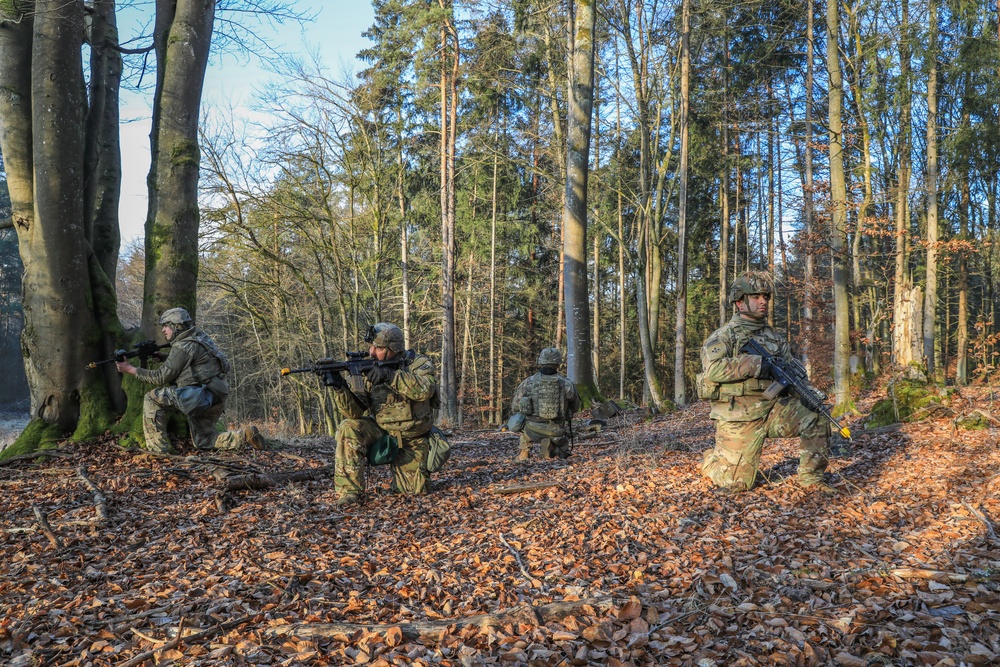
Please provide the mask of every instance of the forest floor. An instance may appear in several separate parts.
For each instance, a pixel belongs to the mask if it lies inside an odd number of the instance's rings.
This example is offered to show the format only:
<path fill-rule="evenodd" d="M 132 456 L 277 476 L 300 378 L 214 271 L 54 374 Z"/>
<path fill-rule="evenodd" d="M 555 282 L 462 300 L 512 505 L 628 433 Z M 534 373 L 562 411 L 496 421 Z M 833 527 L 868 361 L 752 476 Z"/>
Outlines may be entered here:
<path fill-rule="evenodd" d="M 998 421 L 985 430 L 963 431 L 952 417 L 865 432 L 857 419 L 853 455 L 830 462 L 830 480 L 841 492 L 836 498 L 804 491 L 795 484 L 796 440 L 769 441 L 761 468 L 770 483 L 735 497 L 716 495 L 699 473 L 700 456 L 714 441 L 707 403 L 701 402 L 672 414 L 645 420 L 639 411 L 610 420 L 603 432 L 580 433 L 571 459 L 514 464 L 517 436 L 493 431 L 455 431 L 452 460 L 433 480 L 433 493 L 416 499 L 391 495 L 387 468 L 373 469 L 366 504 L 338 511 L 331 478 L 236 493 L 217 503 L 223 475 L 332 466 L 334 446 L 331 438 L 292 439 L 270 450 L 170 458 L 120 450 L 112 440 L 69 445 L 45 462 L 20 461 L 0 466 L 3 517 L 0 529 L 0 663 L 14 667 L 112 665 L 636 665 L 996 665 L 1000 660 L 1000 458 Z M 970 387 L 952 400 L 953 409 L 990 411 L 991 393 Z M 107 519 L 96 519 L 102 497 L 106 498 Z M 50 538 L 40 529 L 38 516 L 48 519 Z"/>

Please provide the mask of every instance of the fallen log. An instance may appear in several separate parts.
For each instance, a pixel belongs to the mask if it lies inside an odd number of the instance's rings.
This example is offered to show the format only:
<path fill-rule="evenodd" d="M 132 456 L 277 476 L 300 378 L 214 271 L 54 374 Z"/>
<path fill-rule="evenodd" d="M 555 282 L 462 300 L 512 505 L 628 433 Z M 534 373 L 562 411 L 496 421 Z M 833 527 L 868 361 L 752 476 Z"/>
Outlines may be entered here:
<path fill-rule="evenodd" d="M 70 452 L 60 449 L 49 449 L 13 456 L 0 462 L 0 466 L 6 466 L 13 463 L 26 460 L 31 460 L 46 457 L 50 457 L 71 456 Z"/>
<path fill-rule="evenodd" d="M 257 490 L 270 488 L 294 482 L 311 481 L 331 477 L 334 473 L 334 466 L 323 466 L 325 467 L 312 468 L 275 473 L 263 474 L 252 474 L 228 476 L 222 480 L 224 485 L 222 492 L 227 493 L 240 490 Z"/>
<path fill-rule="evenodd" d="M 927 569 L 911 568 L 896 568 L 889 571 L 891 574 L 897 577 L 906 579 L 910 578 L 932 580 L 941 583 L 962 583 L 968 581 L 969 575 L 965 574 Z"/>
<path fill-rule="evenodd" d="M 530 492 L 542 489 L 561 486 L 559 482 L 541 482 L 529 484 L 498 488 L 493 490 L 496 494 L 507 495 L 521 493 Z"/>
<path fill-rule="evenodd" d="M 996 540 L 997 536 L 993 522 L 985 516 L 985 514 L 979 510 L 971 506 L 967 501 L 963 501 L 963 505 L 969 510 L 972 515 L 982 523 L 983 523 L 987 530 L 987 536 L 991 539 Z"/>
<path fill-rule="evenodd" d="M 84 485 L 93 493 L 98 524 L 102 524 L 108 521 L 109 515 L 106 497 L 96 483 L 91 480 L 85 466 L 81 465 L 77 468 L 77 473 Z"/>
<path fill-rule="evenodd" d="M 855 432 L 855 437 L 862 435 L 874 435 L 893 432 L 896 432 L 902 429 L 903 424 L 898 422 L 893 424 L 868 429 L 868 428 Z"/>
<path fill-rule="evenodd" d="M 404 638 L 411 640 L 440 641 L 452 627 L 460 629 L 472 625 L 481 630 L 490 627 L 497 627 L 511 623 L 543 624 L 581 613 L 587 605 L 594 609 L 594 613 L 606 614 L 613 608 L 612 597 L 598 597 L 574 601 L 557 602 L 538 606 L 525 605 L 509 610 L 463 618 L 380 625 L 343 623 L 299 623 L 278 626 L 265 630 L 265 635 L 271 637 L 288 635 L 303 638 L 334 638 L 339 635 L 350 636 L 358 630 L 384 633 L 396 627 L 400 630 Z"/>
<path fill-rule="evenodd" d="M 254 616 L 247 616 L 242 618 L 217 625 L 192 635 L 183 636 L 184 626 L 183 618 L 178 628 L 177 636 L 169 642 L 163 645 L 141 653 L 121 664 L 121 667 L 135 667 L 142 664 L 159 653 L 170 650 L 183 643 L 190 646 L 205 639 L 213 637 L 221 632 L 228 631 L 253 620 Z"/>
<path fill-rule="evenodd" d="M 31 507 L 38 523 L 39 527 L 42 532 L 48 539 L 54 548 L 60 550 L 64 548 L 62 541 L 54 532 L 49 524 L 45 513 L 38 506 L 33 504 Z"/>

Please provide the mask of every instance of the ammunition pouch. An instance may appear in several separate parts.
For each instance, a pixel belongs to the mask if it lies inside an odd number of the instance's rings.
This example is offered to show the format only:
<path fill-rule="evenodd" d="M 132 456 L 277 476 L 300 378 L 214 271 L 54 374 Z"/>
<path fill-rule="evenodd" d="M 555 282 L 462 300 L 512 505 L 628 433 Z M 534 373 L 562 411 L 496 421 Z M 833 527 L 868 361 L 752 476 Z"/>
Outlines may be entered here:
<path fill-rule="evenodd" d="M 756 394 L 763 394 L 766 389 L 772 384 L 772 380 L 768 379 L 749 378 L 740 382 L 728 383 L 717 385 L 719 398 L 713 400 L 720 400 L 735 396 L 742 396 Z"/>

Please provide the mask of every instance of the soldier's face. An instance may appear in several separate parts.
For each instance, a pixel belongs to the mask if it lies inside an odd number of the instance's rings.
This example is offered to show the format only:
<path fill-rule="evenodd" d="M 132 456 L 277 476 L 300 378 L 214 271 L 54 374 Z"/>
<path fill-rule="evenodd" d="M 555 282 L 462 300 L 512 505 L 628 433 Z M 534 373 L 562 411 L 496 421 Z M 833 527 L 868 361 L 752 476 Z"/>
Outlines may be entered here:
<path fill-rule="evenodd" d="M 737 301 L 737 309 L 741 316 L 756 321 L 761 321 L 766 318 L 771 295 L 769 294 L 746 294 L 741 300 Z"/>
<path fill-rule="evenodd" d="M 377 347 L 371 344 L 369 353 L 370 357 L 379 361 L 383 361 L 394 358 L 395 354 L 390 348 Z"/>
<path fill-rule="evenodd" d="M 174 337 L 175 333 L 173 327 L 169 325 L 162 325 L 162 331 L 165 341 L 170 342 Z"/>

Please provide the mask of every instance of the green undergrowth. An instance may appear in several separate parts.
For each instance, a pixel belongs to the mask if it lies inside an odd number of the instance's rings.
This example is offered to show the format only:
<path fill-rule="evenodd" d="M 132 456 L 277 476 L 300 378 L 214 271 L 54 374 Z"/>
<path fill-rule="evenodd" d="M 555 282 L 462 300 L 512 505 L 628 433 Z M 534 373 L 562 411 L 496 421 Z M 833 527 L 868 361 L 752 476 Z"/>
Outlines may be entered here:
<path fill-rule="evenodd" d="M 978 430 L 983 430 L 990 427 L 990 422 L 983 414 L 973 413 L 955 421 L 956 426 L 965 430 L 973 431 Z"/>
<path fill-rule="evenodd" d="M 947 405 L 948 397 L 940 392 L 936 386 L 912 380 L 902 380 L 891 383 L 887 386 L 887 397 L 875 404 L 865 422 L 865 428 L 874 428 L 901 422 L 907 422 L 928 414 L 927 408 L 936 405 Z"/>

